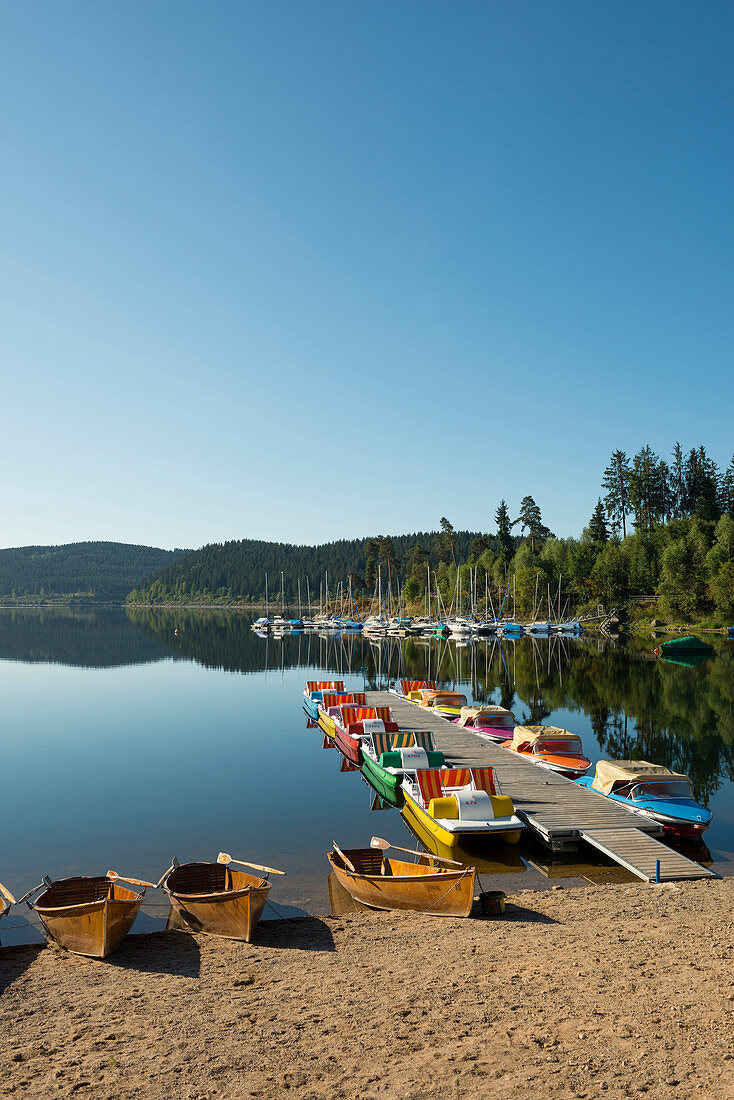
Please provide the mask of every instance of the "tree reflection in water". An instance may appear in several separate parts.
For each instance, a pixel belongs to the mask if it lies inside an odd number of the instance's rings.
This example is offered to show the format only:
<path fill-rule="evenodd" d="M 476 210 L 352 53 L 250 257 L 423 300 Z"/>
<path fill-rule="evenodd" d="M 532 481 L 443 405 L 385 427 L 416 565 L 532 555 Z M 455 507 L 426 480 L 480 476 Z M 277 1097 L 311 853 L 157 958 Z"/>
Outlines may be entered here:
<path fill-rule="evenodd" d="M 705 802 L 726 782 L 734 780 L 734 644 L 725 639 L 715 641 L 715 655 L 696 668 L 656 659 L 649 644 L 636 640 L 622 646 L 598 637 L 566 638 L 558 636 L 502 642 L 492 638 L 458 645 L 447 639 L 423 637 L 367 639 L 360 635 L 300 634 L 280 638 L 260 638 L 249 629 L 253 616 L 237 613 L 188 610 L 129 609 L 129 622 L 174 652 L 209 667 L 249 673 L 272 669 L 319 669 L 326 673 L 363 678 L 368 690 L 382 688 L 399 678 L 430 679 L 471 693 L 476 702 L 493 701 L 514 711 L 519 719 L 538 725 L 556 710 L 579 711 L 587 715 L 602 755 L 613 758 L 644 758 L 690 775 L 696 798 Z"/>

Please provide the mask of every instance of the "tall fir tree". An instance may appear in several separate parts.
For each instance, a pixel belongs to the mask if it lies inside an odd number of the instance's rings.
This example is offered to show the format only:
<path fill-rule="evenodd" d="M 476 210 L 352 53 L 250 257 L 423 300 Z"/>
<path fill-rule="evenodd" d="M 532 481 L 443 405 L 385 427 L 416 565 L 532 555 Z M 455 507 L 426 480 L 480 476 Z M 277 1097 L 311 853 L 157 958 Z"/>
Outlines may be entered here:
<path fill-rule="evenodd" d="M 500 503 L 495 513 L 495 521 L 497 525 L 497 533 L 498 555 L 501 560 L 507 565 L 511 559 L 513 552 L 513 546 L 511 534 L 512 521 L 504 498 Z"/>
<path fill-rule="evenodd" d="M 607 525 L 604 507 L 601 498 L 599 498 L 589 523 L 588 530 L 589 536 L 594 543 L 605 544 L 609 538 L 609 533 Z"/>
<path fill-rule="evenodd" d="M 602 485 L 606 492 L 604 499 L 607 515 L 614 531 L 618 531 L 621 525 L 623 538 L 626 538 L 626 517 L 629 512 L 630 470 L 628 457 L 624 451 L 618 450 L 612 454 L 608 465 L 604 472 Z"/>

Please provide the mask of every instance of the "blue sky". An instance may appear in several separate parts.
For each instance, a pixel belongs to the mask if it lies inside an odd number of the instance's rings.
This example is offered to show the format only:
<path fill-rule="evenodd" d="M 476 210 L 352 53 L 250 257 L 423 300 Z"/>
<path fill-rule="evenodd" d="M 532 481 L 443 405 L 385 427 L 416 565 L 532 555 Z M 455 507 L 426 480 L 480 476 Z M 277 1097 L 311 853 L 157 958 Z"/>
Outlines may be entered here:
<path fill-rule="evenodd" d="M 492 531 L 495 506 L 505 496 L 512 512 L 530 492 L 557 533 L 577 534 L 590 517 L 611 450 L 704 445 L 726 467 L 733 453 L 732 172 L 734 14 L 729 2 L 368 2 L 160 2 L 112 4 L 26 0 L 2 7 L 0 47 L 2 420 L 0 546 L 105 539 L 184 547 L 243 536 L 299 542 L 435 528 L 444 514 L 458 527 Z"/>

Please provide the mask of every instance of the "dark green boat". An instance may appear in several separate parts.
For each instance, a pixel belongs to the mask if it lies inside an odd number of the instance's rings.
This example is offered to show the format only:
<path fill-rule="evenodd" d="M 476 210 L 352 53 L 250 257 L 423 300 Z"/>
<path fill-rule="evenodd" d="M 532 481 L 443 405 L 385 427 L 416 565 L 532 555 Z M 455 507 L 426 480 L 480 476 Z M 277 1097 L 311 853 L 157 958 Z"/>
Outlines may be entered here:
<path fill-rule="evenodd" d="M 714 648 L 695 636 L 685 636 L 668 640 L 655 649 L 655 653 L 660 657 L 670 659 L 685 656 L 705 657 L 714 654 Z"/>

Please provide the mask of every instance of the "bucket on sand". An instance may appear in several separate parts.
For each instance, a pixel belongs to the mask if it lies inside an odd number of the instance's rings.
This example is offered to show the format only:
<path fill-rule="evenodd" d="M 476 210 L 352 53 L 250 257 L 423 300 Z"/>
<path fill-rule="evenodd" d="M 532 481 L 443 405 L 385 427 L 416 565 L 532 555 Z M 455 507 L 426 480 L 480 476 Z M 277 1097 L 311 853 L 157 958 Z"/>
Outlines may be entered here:
<path fill-rule="evenodd" d="M 505 900 L 506 894 L 502 891 L 484 891 L 479 894 L 479 899 L 482 916 L 487 917 L 502 915 L 505 911 Z"/>

